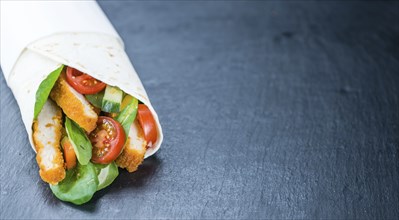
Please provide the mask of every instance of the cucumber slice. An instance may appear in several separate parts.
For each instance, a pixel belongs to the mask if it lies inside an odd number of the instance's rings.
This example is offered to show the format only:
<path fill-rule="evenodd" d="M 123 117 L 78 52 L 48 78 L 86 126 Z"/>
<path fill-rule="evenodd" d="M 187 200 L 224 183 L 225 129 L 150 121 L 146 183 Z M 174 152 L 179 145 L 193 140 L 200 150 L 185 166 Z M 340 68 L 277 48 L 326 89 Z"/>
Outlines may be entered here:
<path fill-rule="evenodd" d="M 104 96 L 102 100 L 102 111 L 110 113 L 118 113 L 120 112 L 120 108 L 122 101 L 123 95 L 123 91 L 116 87 L 107 85 L 106 89 L 105 90 Z"/>
<path fill-rule="evenodd" d="M 103 90 L 100 92 L 95 94 L 89 95 L 85 95 L 85 96 L 90 103 L 94 106 L 98 108 L 102 108 L 102 102 L 104 95 L 104 90 Z"/>

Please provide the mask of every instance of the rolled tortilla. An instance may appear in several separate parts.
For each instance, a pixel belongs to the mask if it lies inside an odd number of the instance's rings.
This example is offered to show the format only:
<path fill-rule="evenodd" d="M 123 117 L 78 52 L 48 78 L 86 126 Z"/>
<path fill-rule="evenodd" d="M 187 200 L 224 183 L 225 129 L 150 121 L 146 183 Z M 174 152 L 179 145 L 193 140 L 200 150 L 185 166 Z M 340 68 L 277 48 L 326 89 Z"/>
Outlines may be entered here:
<path fill-rule="evenodd" d="M 162 129 L 158 117 L 134 68 L 124 50 L 123 42 L 96 2 L 92 1 L 75 1 L 71 2 L 45 1 L 36 2 L 32 1 L 1 1 L 1 64 L 4 76 L 16 99 L 20 108 L 23 121 L 33 150 L 35 150 L 32 139 L 32 128 L 36 92 L 41 82 L 53 71 L 63 64 L 72 67 L 90 75 L 110 85 L 118 87 L 147 105 L 152 113 L 157 125 L 158 138 L 156 143 L 146 151 L 145 158 L 151 156 L 159 149 L 163 139 Z M 61 14 L 69 15 L 63 17 Z"/>

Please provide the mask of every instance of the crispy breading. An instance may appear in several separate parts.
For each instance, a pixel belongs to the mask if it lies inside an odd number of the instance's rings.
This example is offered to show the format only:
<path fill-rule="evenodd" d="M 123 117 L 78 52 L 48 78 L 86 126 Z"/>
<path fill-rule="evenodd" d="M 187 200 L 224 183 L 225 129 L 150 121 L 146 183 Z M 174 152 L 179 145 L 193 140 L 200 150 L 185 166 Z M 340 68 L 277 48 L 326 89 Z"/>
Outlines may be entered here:
<path fill-rule="evenodd" d="M 60 147 L 60 142 L 62 134 L 62 112 L 60 108 L 51 100 L 47 100 L 37 119 L 33 124 L 33 140 L 37 153 L 36 158 L 38 165 L 40 169 L 39 173 L 43 181 L 47 182 L 51 184 L 56 184 L 65 178 L 66 172 L 65 172 L 63 156 Z"/>
<path fill-rule="evenodd" d="M 70 86 L 67 82 L 65 78 L 65 73 L 63 72 L 60 76 L 52 90 L 50 96 L 62 109 L 64 113 L 86 131 L 90 132 L 96 128 L 96 124 L 98 116 L 93 107 L 86 99 L 83 95 L 79 93 Z"/>
<path fill-rule="evenodd" d="M 141 127 L 136 120 L 132 125 L 130 129 L 127 142 L 122 152 L 116 160 L 116 164 L 120 167 L 122 168 L 126 168 L 129 172 L 133 172 L 137 170 L 138 166 L 143 162 L 145 153 L 146 153 L 146 146 L 147 144 L 144 138 L 144 134 L 142 129 Z"/>

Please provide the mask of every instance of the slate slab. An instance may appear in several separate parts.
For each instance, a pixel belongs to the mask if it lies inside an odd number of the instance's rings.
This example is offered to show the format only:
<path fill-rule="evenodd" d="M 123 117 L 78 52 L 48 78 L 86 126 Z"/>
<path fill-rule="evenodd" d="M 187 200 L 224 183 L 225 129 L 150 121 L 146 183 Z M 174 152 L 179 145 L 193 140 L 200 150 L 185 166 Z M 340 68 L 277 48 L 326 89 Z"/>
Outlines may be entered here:
<path fill-rule="evenodd" d="M 192 1 L 101 1 L 100 5 L 125 41 L 126 48 L 159 115 L 165 134 L 165 142 L 156 156 L 146 160 L 143 166 L 133 175 L 123 171 L 110 187 L 98 193 L 91 202 L 79 207 L 56 200 L 47 185 L 40 180 L 34 154 L 29 145 L 16 102 L 0 73 L 0 179 L 1 183 L 0 214 L 1 219 L 42 218 L 100 219 L 105 218 L 215 218 L 238 219 L 289 218 L 329 218 L 398 219 L 399 160 L 399 6 L 398 2 L 378 2 L 332 1 L 324 2 L 302 1 Z"/>

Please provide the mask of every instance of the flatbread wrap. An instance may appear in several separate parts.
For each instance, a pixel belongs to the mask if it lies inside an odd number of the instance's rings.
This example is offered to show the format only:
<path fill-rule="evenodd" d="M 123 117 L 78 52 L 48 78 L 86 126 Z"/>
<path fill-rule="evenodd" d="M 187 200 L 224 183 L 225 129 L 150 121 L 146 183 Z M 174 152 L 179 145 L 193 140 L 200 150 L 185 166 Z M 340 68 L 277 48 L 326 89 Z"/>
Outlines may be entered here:
<path fill-rule="evenodd" d="M 89 201 L 95 192 L 111 184 L 118 174 L 118 167 L 123 168 L 130 172 L 137 170 L 144 159 L 154 154 L 160 147 L 163 140 L 162 129 L 157 115 L 138 76 L 125 51 L 123 42 L 102 11 L 94 1 L 82 2 L 53 2 L 11 1 L 1 3 L 1 66 L 7 83 L 16 98 L 32 149 L 36 152 L 39 173 L 44 182 L 48 182 L 55 196 L 59 199 L 77 204 L 82 204 Z M 73 11 L 72 20 L 58 15 L 60 11 Z"/>

